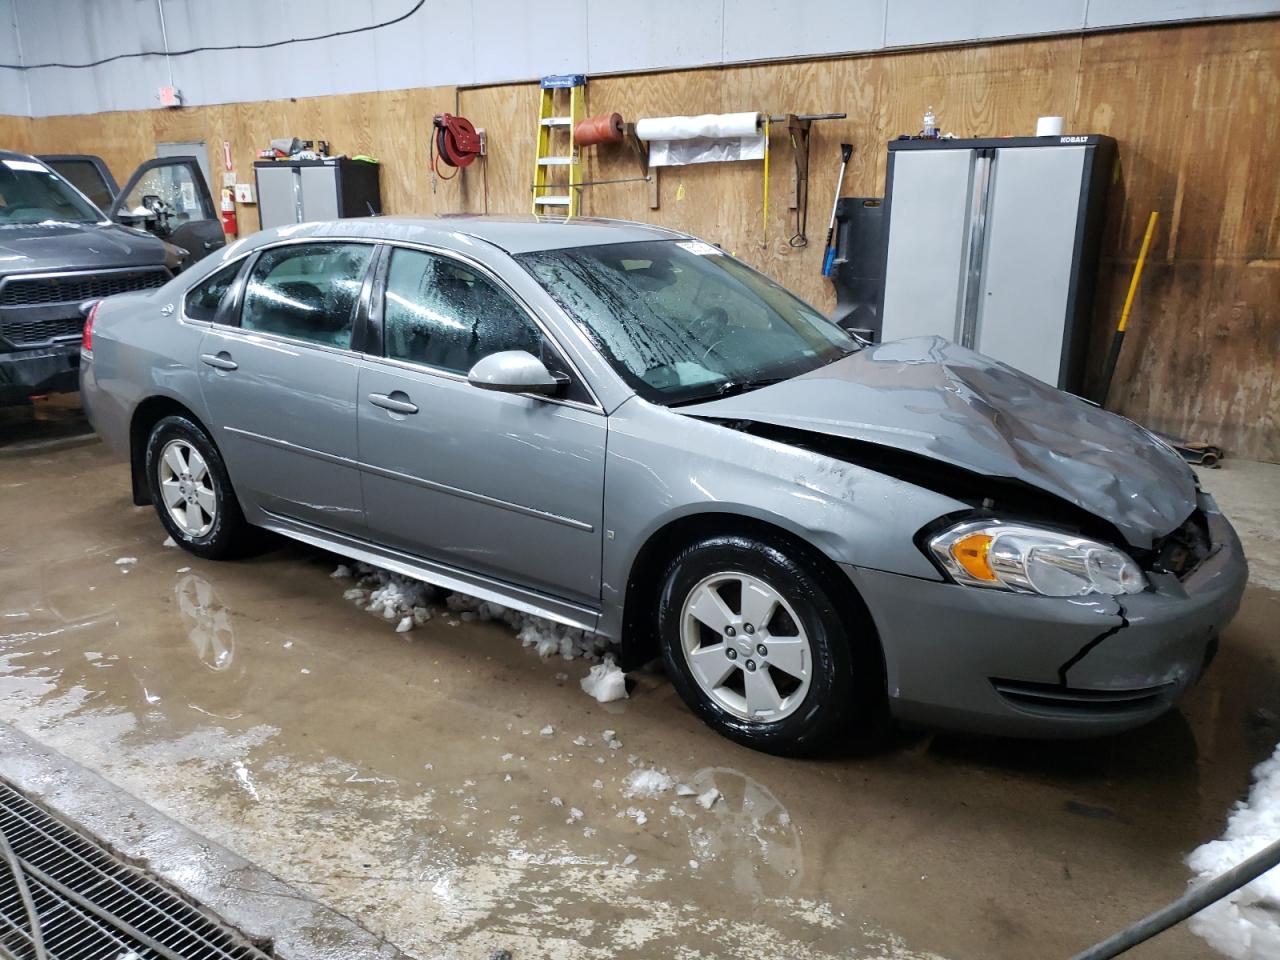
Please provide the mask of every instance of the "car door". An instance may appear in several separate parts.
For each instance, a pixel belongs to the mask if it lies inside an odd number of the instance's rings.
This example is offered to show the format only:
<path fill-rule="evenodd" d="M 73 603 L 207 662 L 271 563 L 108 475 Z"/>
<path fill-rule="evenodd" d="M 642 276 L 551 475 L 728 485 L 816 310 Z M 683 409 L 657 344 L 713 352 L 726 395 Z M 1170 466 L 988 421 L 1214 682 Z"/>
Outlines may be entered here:
<path fill-rule="evenodd" d="M 356 441 L 356 407 L 359 361 L 351 343 L 356 316 L 368 295 L 369 270 L 376 248 L 372 243 L 319 241 L 281 244 L 261 250 L 248 265 L 243 277 L 202 338 L 199 354 L 199 380 L 219 446 L 239 496 L 276 518 L 362 537 L 365 530 Z M 185 316 L 198 321 L 200 304 L 184 303 Z M 191 290 L 189 301 L 203 285 Z"/>
<path fill-rule="evenodd" d="M 117 196 L 109 211 L 110 218 L 125 225 L 142 228 L 187 251 L 188 255 L 182 265 L 186 267 L 225 245 L 225 236 L 207 184 L 195 157 L 183 156 L 151 159 L 140 166 Z"/>
<path fill-rule="evenodd" d="M 93 155 L 59 154 L 55 155 L 39 155 L 39 159 L 74 186 L 104 212 L 109 209 L 118 193 L 118 184 L 102 159 Z"/>
<path fill-rule="evenodd" d="M 405 247 L 387 247 L 373 292 L 373 325 L 381 340 L 362 363 L 359 381 L 359 445 L 366 514 L 372 538 L 426 558 L 591 607 L 599 604 L 603 478 L 607 424 L 604 414 L 523 305 L 496 278 L 477 265 L 445 253 Z M 552 398 L 493 392 L 469 385 L 465 376 L 474 363 L 492 352 L 526 348 L 569 378 L 562 396 Z"/>

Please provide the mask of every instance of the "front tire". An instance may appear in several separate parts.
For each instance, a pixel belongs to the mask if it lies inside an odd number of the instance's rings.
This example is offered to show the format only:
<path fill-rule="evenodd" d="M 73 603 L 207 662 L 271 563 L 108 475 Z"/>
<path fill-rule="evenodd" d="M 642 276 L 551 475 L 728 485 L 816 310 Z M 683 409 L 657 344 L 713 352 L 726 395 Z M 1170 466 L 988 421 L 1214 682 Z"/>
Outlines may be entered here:
<path fill-rule="evenodd" d="M 162 523 L 176 543 L 197 556 L 208 559 L 226 559 L 242 555 L 251 543 L 251 530 L 245 520 L 219 452 L 203 429 L 187 417 L 172 414 L 158 421 L 151 431 L 146 450 L 145 469 L 150 496 Z"/>
<path fill-rule="evenodd" d="M 878 645 L 868 620 L 840 609 L 833 595 L 837 586 L 808 560 L 791 556 L 776 546 L 746 536 L 722 535 L 703 539 L 682 550 L 668 565 L 659 604 L 658 619 L 665 666 L 683 700 L 709 725 L 732 740 L 757 750 L 784 755 L 805 755 L 827 750 L 838 744 L 865 747 L 881 740 L 887 715 Z"/>

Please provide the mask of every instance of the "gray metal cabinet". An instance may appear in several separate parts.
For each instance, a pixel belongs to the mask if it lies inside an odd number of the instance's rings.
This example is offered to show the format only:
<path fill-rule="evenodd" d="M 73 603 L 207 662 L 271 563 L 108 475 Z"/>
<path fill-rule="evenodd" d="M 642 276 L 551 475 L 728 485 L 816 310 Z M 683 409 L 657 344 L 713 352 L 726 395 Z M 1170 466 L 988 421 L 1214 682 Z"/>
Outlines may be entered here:
<path fill-rule="evenodd" d="M 302 222 L 381 214 L 378 164 L 343 158 L 311 161 L 260 161 L 255 164 L 260 221 L 263 229 Z"/>
<path fill-rule="evenodd" d="M 973 348 L 1061 388 L 1079 392 L 1082 385 L 1093 288 L 1106 193 L 1114 156 L 1114 141 L 1105 136 L 890 142 L 886 203 L 888 210 L 884 292 L 880 311 L 882 340 L 936 334 Z"/>

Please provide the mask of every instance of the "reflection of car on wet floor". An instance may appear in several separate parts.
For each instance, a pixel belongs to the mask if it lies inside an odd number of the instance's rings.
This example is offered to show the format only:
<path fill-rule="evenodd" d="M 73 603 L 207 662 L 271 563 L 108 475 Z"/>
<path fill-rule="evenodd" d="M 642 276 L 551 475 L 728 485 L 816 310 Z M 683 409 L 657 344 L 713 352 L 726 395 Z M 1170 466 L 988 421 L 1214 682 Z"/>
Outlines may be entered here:
<path fill-rule="evenodd" d="M 728 736 L 761 749 L 792 753 L 877 734 L 887 717 L 1022 736 L 1075 736 L 1129 729 L 1167 710 L 1203 671 L 1243 592 L 1247 567 L 1233 529 L 1173 450 L 1138 426 L 987 358 L 936 338 L 867 345 L 717 247 L 662 229 L 612 221 L 457 218 L 343 220 L 258 233 L 157 289 L 110 300 L 92 311 L 82 354 L 82 396 L 95 429 L 130 461 L 135 503 L 152 502 L 174 540 L 200 557 L 230 557 L 245 547 L 255 526 L 618 640 L 628 666 L 661 654 L 679 692 L 701 717 Z"/>
<path fill-rule="evenodd" d="M 129 671 L 137 683 L 139 696 L 150 702 L 159 702 L 175 673 L 184 675 L 199 667 L 219 675 L 216 682 L 201 685 L 189 706 L 198 712 L 219 716 L 227 716 L 225 701 L 235 704 L 236 716 L 246 674 L 243 658 L 236 658 L 236 641 L 230 611 L 207 579 L 189 570 L 175 575 L 172 588 L 173 606 L 180 630 L 173 641 L 154 647 L 149 657 L 120 656 L 113 652 L 112 630 L 134 632 L 146 628 L 129 620 L 129 601 L 122 597 L 122 587 L 128 587 L 133 565 L 119 565 L 104 557 L 100 566 L 87 569 L 79 563 L 33 569 L 30 586 L 6 598 L 0 621 L 10 641 L 36 637 L 83 651 L 85 672 L 114 667 Z M 84 682 L 84 689 L 97 689 L 94 683 Z"/>

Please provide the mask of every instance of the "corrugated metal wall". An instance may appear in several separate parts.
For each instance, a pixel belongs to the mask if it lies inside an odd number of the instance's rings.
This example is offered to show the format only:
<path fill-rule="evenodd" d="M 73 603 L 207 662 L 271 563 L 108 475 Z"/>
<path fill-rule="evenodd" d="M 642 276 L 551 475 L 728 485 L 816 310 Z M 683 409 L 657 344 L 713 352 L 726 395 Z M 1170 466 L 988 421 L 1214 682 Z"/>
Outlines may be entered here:
<path fill-rule="evenodd" d="M 88 70 L 45 69 L 26 73 L 0 69 L 0 113 L 43 116 L 155 107 L 157 88 L 173 79 L 189 104 L 200 105 L 438 86 L 509 82 L 557 72 L 583 71 L 593 75 L 1037 35 L 1134 24 L 1280 12 L 1280 0 L 648 0 L 638 4 L 610 0 L 430 0 L 412 19 L 387 30 L 263 51 L 205 53 L 179 58 L 154 57 L 122 61 Z M 122 52 L 164 48 L 157 0 L 0 0 L 0 55 L 4 62 L 87 62 Z M 333 32 L 396 17 L 412 7 L 413 0 L 162 0 L 169 49 L 271 41 Z"/>

